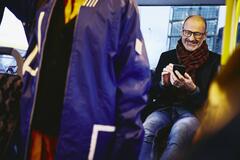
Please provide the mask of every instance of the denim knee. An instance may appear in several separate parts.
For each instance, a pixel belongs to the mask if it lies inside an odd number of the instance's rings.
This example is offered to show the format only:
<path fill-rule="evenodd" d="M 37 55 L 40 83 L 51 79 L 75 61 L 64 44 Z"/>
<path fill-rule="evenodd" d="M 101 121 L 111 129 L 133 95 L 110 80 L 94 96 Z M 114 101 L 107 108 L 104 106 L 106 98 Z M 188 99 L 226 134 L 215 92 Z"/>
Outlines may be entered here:
<path fill-rule="evenodd" d="M 199 125 L 199 122 L 197 118 L 193 117 L 186 117 L 177 121 L 173 126 L 170 133 L 169 138 L 169 143 L 179 144 L 190 143 L 191 143 L 192 138 Z"/>
<path fill-rule="evenodd" d="M 147 142 L 152 143 L 157 135 L 159 131 L 160 130 L 164 127 L 168 125 L 170 123 L 170 119 L 168 115 L 163 112 L 155 111 L 157 112 L 154 112 L 148 116 L 143 125 L 145 133 L 144 137 L 144 141 Z"/>

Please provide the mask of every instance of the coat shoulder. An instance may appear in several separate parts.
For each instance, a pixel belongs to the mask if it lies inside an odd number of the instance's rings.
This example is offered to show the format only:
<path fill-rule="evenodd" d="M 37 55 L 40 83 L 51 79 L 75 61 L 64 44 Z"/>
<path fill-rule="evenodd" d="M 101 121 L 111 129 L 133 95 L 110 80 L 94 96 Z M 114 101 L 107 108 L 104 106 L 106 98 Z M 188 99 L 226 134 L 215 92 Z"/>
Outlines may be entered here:
<path fill-rule="evenodd" d="M 221 55 L 217 53 L 210 51 L 209 52 L 209 56 L 210 60 L 217 61 L 219 63 L 220 63 L 221 57 Z"/>
<path fill-rule="evenodd" d="M 161 54 L 161 58 L 165 58 L 176 57 L 176 49 L 174 49 L 172 50 L 166 51 Z"/>

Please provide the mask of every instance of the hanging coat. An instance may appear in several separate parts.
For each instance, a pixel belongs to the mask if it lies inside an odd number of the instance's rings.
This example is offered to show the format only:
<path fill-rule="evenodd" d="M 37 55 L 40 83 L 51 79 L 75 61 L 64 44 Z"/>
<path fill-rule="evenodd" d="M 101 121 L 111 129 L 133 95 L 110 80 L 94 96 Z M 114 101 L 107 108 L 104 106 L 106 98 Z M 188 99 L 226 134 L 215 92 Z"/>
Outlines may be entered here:
<path fill-rule="evenodd" d="M 75 23 L 71 55 L 67 73 L 66 83 L 60 130 L 57 147 L 56 156 L 56 160 L 83 160 L 87 159 L 106 160 L 110 159 L 133 160 L 137 160 L 140 150 L 143 136 L 142 123 L 140 119 L 140 113 L 147 101 L 147 92 L 149 87 L 150 77 L 149 65 L 142 35 L 140 29 L 139 14 L 135 0 L 89 0 L 81 8 Z M 38 83 L 40 76 L 41 65 L 46 38 L 52 11 L 57 0 L 38 1 L 38 4 L 33 0 L 9 0 L 7 5 L 18 18 L 22 20 L 29 37 L 29 47 L 23 69 L 24 76 L 23 83 L 23 89 L 21 101 L 21 133 L 24 150 L 26 155 L 29 144 L 29 139 L 31 127 L 31 122 L 37 97 Z"/>

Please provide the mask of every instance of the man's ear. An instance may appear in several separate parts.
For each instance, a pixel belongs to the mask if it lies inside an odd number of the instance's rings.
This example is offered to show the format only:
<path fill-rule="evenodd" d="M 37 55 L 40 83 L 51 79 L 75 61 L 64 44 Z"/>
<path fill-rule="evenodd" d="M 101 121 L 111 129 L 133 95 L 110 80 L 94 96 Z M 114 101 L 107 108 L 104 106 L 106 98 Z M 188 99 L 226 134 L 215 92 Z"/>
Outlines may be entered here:
<path fill-rule="evenodd" d="M 183 30 L 180 31 L 180 36 L 183 37 Z"/>
<path fill-rule="evenodd" d="M 205 32 L 203 39 L 204 40 L 208 39 L 207 38 L 207 32 Z"/>

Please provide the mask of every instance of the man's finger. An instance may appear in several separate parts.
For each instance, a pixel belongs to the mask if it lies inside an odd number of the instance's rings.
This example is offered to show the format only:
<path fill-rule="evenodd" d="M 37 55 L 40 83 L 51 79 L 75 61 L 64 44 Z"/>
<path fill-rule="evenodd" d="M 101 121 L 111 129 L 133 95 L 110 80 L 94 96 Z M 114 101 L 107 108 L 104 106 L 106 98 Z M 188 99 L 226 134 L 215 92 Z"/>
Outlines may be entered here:
<path fill-rule="evenodd" d="M 173 81 L 177 81 L 178 79 L 173 72 L 171 72 L 171 76 Z"/>
<path fill-rule="evenodd" d="M 160 74 L 162 75 L 171 74 L 169 72 L 165 71 L 164 71 Z"/>
<path fill-rule="evenodd" d="M 185 78 L 190 79 L 191 79 L 191 78 L 189 74 L 185 72 L 185 75 L 184 73 Z"/>
<path fill-rule="evenodd" d="M 168 66 L 172 68 L 173 68 L 173 64 L 171 63 L 169 63 Z"/>
<path fill-rule="evenodd" d="M 171 69 L 169 68 L 165 68 L 164 67 L 163 72 L 167 72 L 170 73 L 171 71 Z"/>

